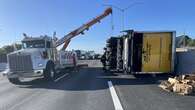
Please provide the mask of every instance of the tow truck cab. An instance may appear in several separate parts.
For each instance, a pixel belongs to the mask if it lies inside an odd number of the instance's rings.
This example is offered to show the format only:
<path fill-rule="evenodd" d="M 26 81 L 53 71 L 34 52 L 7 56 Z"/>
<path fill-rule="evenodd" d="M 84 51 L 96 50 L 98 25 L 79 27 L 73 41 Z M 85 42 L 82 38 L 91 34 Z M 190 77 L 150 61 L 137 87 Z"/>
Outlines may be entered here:
<path fill-rule="evenodd" d="M 54 41 L 51 37 L 45 36 L 42 36 L 38 37 L 33 37 L 35 38 L 30 37 L 26 37 L 22 40 L 22 44 L 23 48 L 22 49 L 11 53 L 7 55 L 8 63 L 8 71 L 7 76 L 11 83 L 18 83 L 20 78 L 25 78 L 40 77 L 44 77 L 45 79 L 50 80 L 54 78 L 55 74 L 57 69 L 62 68 L 64 68 L 68 66 L 75 66 L 71 60 L 73 59 L 73 54 L 75 58 L 76 56 L 74 52 L 60 51 L 58 52 L 54 45 Z M 63 56 L 64 53 L 64 57 L 60 57 Z M 65 57 L 68 56 L 70 57 Z"/>

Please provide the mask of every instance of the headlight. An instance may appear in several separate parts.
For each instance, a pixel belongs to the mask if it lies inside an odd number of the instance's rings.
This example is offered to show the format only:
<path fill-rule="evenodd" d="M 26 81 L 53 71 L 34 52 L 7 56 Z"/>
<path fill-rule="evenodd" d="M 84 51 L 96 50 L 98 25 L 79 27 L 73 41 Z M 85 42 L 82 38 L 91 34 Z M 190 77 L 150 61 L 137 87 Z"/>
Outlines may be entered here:
<path fill-rule="evenodd" d="M 41 63 L 39 63 L 38 66 L 41 67 L 44 65 Z"/>

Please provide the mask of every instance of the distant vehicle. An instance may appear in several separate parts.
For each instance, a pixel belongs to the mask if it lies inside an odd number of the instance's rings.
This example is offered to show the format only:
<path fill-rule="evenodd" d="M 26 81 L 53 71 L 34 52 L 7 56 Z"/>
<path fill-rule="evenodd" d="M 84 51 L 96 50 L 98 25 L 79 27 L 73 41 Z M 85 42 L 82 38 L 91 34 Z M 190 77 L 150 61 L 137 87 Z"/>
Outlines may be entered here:
<path fill-rule="evenodd" d="M 94 57 L 94 59 L 101 59 L 101 55 L 99 54 L 95 54 Z"/>
<path fill-rule="evenodd" d="M 85 55 L 81 55 L 79 59 L 82 60 L 86 60 L 86 56 Z"/>
<path fill-rule="evenodd" d="M 79 60 L 94 60 L 102 58 L 101 57 L 101 55 L 96 53 L 94 52 L 96 51 L 87 51 L 79 50 L 75 50 L 75 51 L 77 54 Z"/>
<path fill-rule="evenodd" d="M 30 37 L 25 34 L 23 34 L 25 38 L 22 41 L 23 49 L 11 53 L 7 55 L 8 59 L 8 67 L 7 76 L 9 81 L 14 84 L 18 84 L 22 81 L 20 81 L 20 77 L 25 78 L 39 77 L 43 77 L 47 80 L 54 80 L 55 76 L 57 70 L 63 69 L 68 67 L 72 67 L 76 66 L 77 56 L 75 52 L 69 52 L 65 51 L 71 40 L 73 38 L 78 35 L 82 34 L 92 26 L 97 23 L 104 18 L 112 13 L 112 8 L 107 8 L 104 13 L 90 21 L 78 28 L 69 33 L 60 39 L 58 41 L 54 32 L 53 38 L 45 35 L 46 36 L 34 37 Z M 57 50 L 58 47 L 63 44 L 63 46 L 61 50 Z"/>

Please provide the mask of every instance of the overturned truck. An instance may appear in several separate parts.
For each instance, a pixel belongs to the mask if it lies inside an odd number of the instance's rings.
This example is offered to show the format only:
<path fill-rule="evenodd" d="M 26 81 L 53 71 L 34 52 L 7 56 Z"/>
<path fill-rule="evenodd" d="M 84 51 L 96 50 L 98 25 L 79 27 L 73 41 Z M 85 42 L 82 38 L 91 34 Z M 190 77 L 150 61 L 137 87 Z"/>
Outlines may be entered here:
<path fill-rule="evenodd" d="M 116 37 L 112 37 L 107 40 L 106 49 L 105 47 L 106 63 L 105 68 L 110 71 L 118 71 L 123 72 L 129 74 L 146 74 L 148 73 L 153 74 L 168 73 L 172 73 L 174 72 L 175 60 L 175 38 L 176 32 L 174 31 L 158 31 L 154 32 L 144 31 L 138 31 L 128 30 L 126 34 L 122 36 Z"/>

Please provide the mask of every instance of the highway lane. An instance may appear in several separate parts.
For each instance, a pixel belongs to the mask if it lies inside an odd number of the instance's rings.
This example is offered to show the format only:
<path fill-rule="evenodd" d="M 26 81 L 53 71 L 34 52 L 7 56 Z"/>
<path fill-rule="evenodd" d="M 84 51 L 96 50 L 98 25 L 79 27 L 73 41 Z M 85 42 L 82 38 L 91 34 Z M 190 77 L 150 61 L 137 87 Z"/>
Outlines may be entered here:
<path fill-rule="evenodd" d="M 25 83 L 25 85 L 21 85 L 17 86 L 9 83 L 6 78 L 1 79 L 0 84 L 0 109 L 3 110 L 66 110 L 114 110 L 114 108 L 110 93 L 108 87 L 106 79 L 101 79 L 96 77 L 103 75 L 102 71 L 100 70 L 88 69 L 83 69 L 78 72 L 72 72 L 68 73 L 68 75 L 61 79 L 56 82 L 45 82 L 41 80 L 37 80 L 33 81 L 30 83 Z"/>
<path fill-rule="evenodd" d="M 146 75 L 140 76 L 136 78 L 134 76 L 128 75 L 120 75 L 115 78 L 111 78 L 112 81 L 115 86 L 115 88 L 122 104 L 124 109 L 127 110 L 195 110 L 195 96 L 184 96 L 169 92 L 167 92 L 158 87 L 159 83 L 164 80 L 167 80 L 168 76 L 166 75 L 158 75 L 155 77 L 150 76 L 152 75 Z"/>
<path fill-rule="evenodd" d="M 122 106 L 122 109 L 127 110 L 183 110 L 195 110 L 195 96 L 182 96 L 171 93 L 166 92 L 157 87 L 157 86 L 161 80 L 164 80 L 168 77 L 160 77 L 154 78 L 150 76 L 136 78 L 130 75 L 120 75 L 108 73 L 104 73 L 101 69 L 97 68 L 84 68 L 77 72 L 66 72 L 66 75 L 55 82 L 46 82 L 40 79 L 32 81 L 31 83 L 26 83 L 22 85 L 17 86 L 9 83 L 5 77 L 0 77 L 0 110 L 115 110 L 116 106 Z M 109 88 L 108 83 L 109 80 L 113 84 L 113 88 Z M 114 89 L 117 94 L 113 95 L 114 92 L 110 92 Z M 57 77 L 60 78 L 63 74 Z M 117 102 L 117 96 L 119 100 Z"/>

